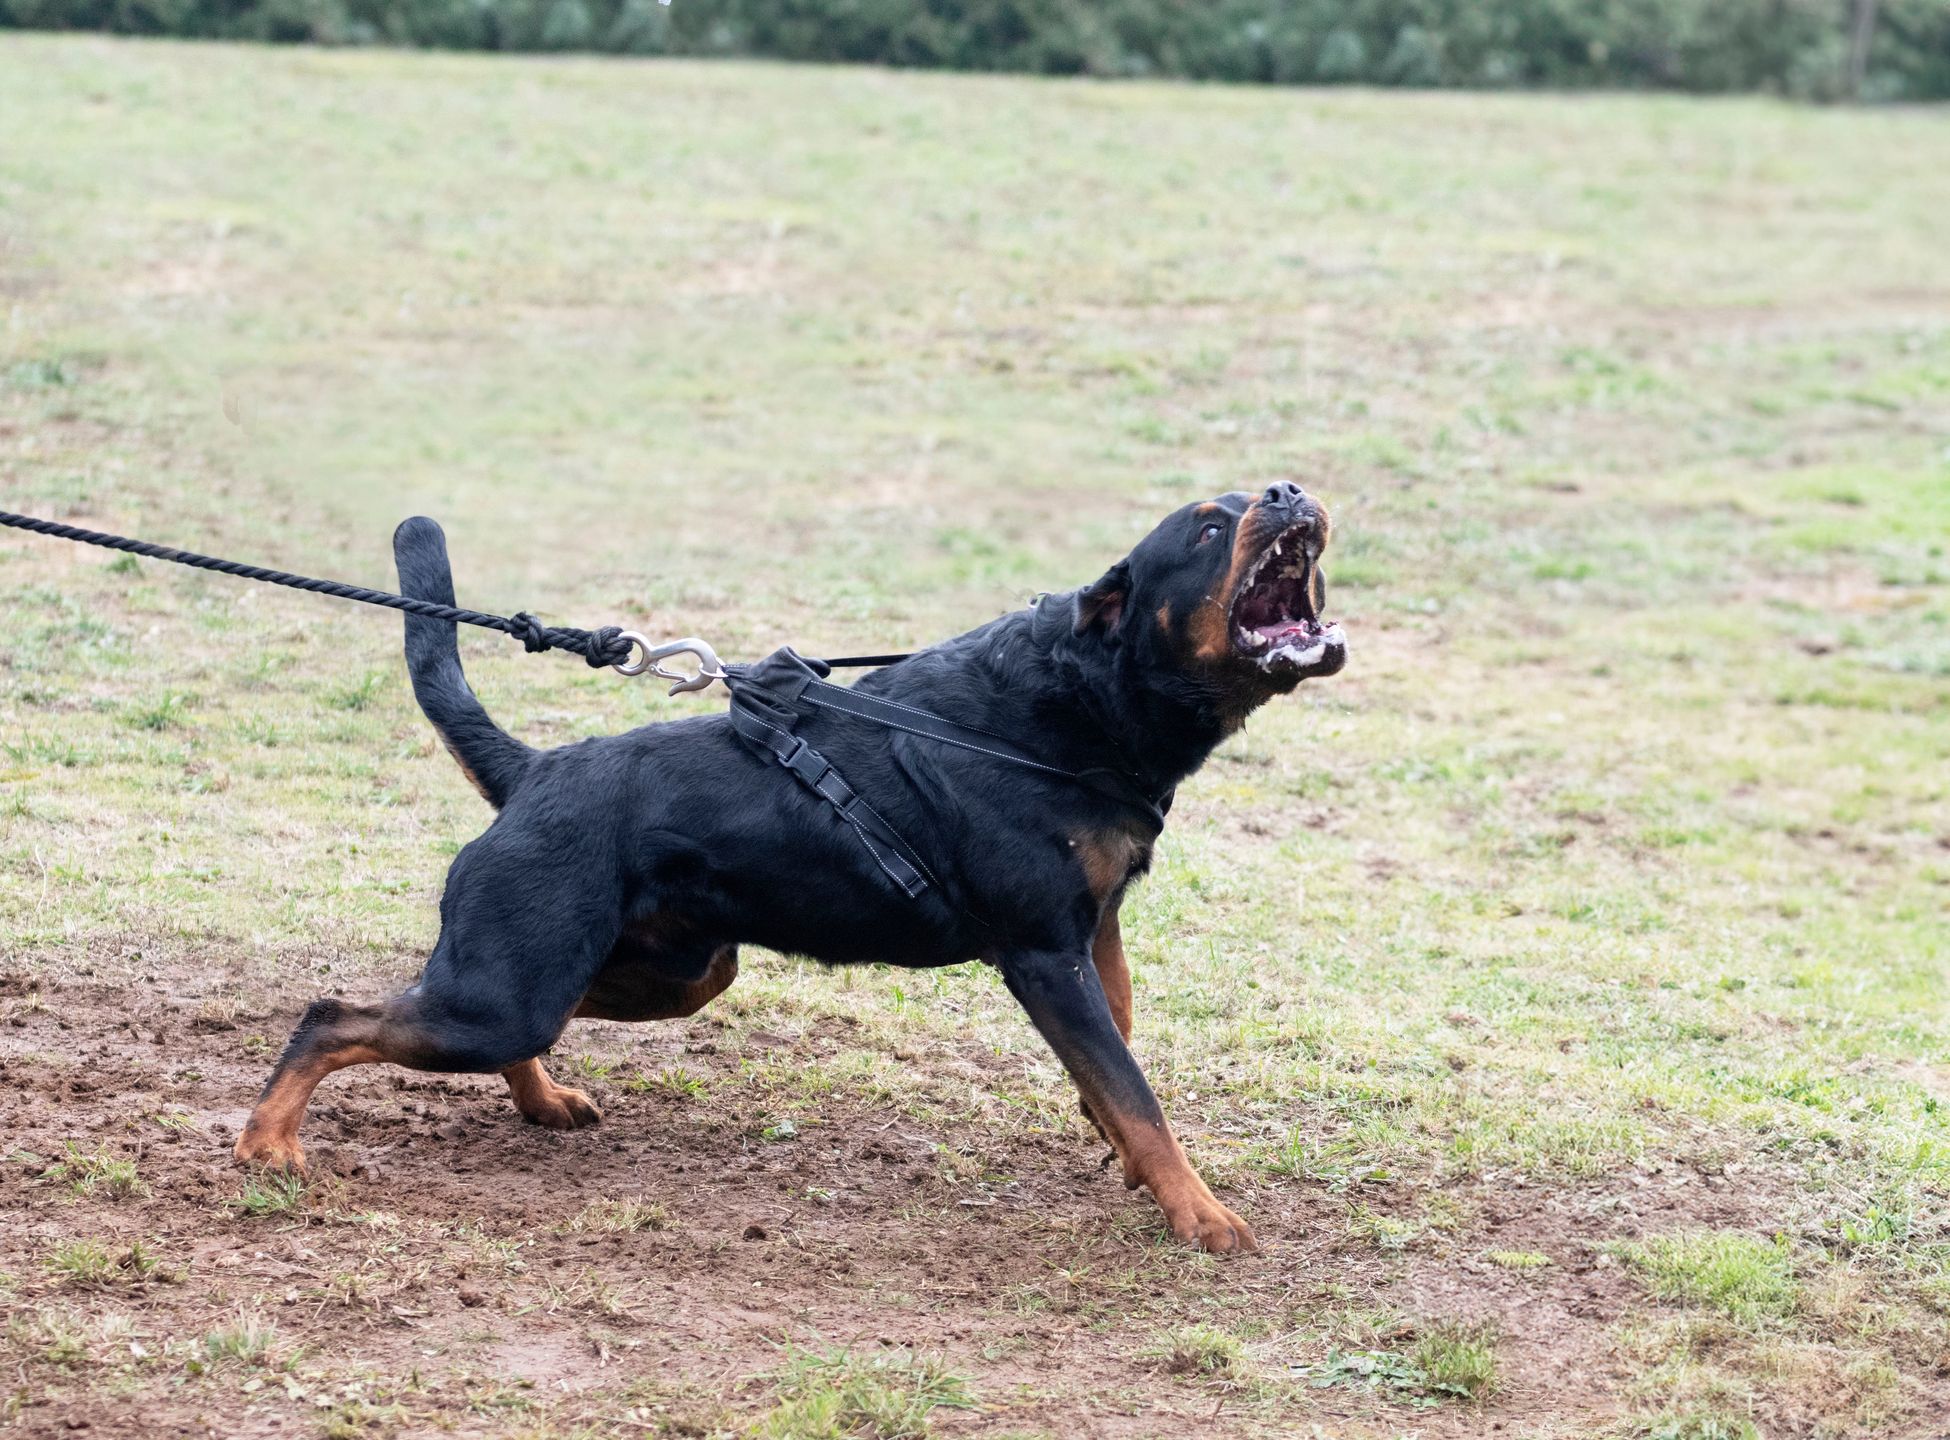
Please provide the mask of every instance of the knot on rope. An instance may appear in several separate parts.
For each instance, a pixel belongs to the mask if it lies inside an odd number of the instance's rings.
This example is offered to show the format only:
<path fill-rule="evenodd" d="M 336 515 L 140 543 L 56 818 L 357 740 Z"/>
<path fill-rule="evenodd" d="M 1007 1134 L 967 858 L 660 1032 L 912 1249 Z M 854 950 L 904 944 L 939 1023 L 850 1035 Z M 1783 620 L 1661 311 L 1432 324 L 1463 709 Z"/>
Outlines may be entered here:
<path fill-rule="evenodd" d="M 601 668 L 627 662 L 634 648 L 631 641 L 623 638 L 624 631 L 619 626 L 605 626 L 589 633 L 584 652 L 586 663 L 592 668 Z"/>
<path fill-rule="evenodd" d="M 548 632 L 534 615 L 528 612 L 517 612 L 511 619 L 522 628 L 516 633 L 522 640 L 527 653 L 540 653 L 550 648 Z"/>
<path fill-rule="evenodd" d="M 598 669 L 627 662 L 633 652 L 633 646 L 620 626 L 607 626 L 591 631 L 567 627 L 545 627 L 532 613 L 523 611 L 510 617 L 514 628 L 508 632 L 520 639 L 529 653 L 536 653 L 551 649 L 558 649 L 582 655 L 589 666 Z"/>

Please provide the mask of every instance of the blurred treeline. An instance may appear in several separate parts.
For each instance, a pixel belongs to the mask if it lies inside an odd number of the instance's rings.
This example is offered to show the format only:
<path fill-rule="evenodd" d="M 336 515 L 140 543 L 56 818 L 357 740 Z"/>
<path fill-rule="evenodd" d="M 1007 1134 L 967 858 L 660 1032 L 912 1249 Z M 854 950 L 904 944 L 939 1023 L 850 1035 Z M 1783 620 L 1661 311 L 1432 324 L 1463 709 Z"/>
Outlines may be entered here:
<path fill-rule="evenodd" d="M 489 50 L 776 57 L 785 59 L 1068 74 L 1171 76 L 1228 81 L 1474 87 L 1623 87 L 1775 92 L 1805 98 L 1933 98 L 1950 96 L 1950 0 L 925 0 L 676 0 L 668 9 L 651 0 L 0 0 L 0 24 L 174 36 Z"/>

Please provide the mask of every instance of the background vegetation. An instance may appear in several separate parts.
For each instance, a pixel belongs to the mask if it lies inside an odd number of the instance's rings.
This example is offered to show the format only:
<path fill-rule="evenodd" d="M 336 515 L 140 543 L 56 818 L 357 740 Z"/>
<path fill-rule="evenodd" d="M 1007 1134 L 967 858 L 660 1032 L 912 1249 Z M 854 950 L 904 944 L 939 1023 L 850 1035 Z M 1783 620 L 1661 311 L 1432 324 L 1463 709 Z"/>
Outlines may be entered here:
<path fill-rule="evenodd" d="M 1650 87 L 1705 91 L 1766 90 L 1816 99 L 1855 93 L 1882 99 L 1950 96 L 1950 0 L 1497 0 L 875 0 L 532 0 L 0 0 L 0 24 L 158 35 L 489 50 L 768 57 L 925 67 L 1259 82 L 1484 87 Z"/>
<path fill-rule="evenodd" d="M 763 953 L 692 1026 L 574 1026 L 551 1062 L 609 1109 L 602 1130 L 558 1138 L 518 1124 L 495 1082 L 356 1071 L 328 1080 L 307 1138 L 366 1166 L 303 1196 L 242 1182 L 225 1144 L 295 1015 L 318 993 L 389 994 L 418 970 L 450 857 L 488 818 L 411 703 L 393 616 L 11 533 L 0 534 L 0 1160 L 0 1346 L 31 1430 L 69 1402 L 277 1433 L 385 1433 L 606 1434 L 655 1399 L 701 1434 L 925 1411 L 946 1433 L 1439 1436 L 1933 1436 L 1950 1398 L 1950 306 L 1942 113 L 1729 100 L 1257 90 L 769 67 L 218 47 L 15 34 L 0 45 L 0 493 L 9 507 L 384 587 L 397 519 L 427 512 L 447 523 L 463 602 L 712 638 L 728 656 L 910 647 L 1094 574 L 1170 507 L 1294 475 L 1333 507 L 1332 608 L 1352 637 L 1348 671 L 1261 712 L 1180 795 L 1155 872 L 1127 910 L 1142 1058 L 1198 1161 L 1269 1245 L 1265 1259 L 1220 1266 L 1164 1242 L 1150 1203 L 1116 1186 L 1049 1055 L 986 969 L 836 974 Z M 496 716 L 538 745 L 720 707 L 470 633 L 469 670 Z"/>

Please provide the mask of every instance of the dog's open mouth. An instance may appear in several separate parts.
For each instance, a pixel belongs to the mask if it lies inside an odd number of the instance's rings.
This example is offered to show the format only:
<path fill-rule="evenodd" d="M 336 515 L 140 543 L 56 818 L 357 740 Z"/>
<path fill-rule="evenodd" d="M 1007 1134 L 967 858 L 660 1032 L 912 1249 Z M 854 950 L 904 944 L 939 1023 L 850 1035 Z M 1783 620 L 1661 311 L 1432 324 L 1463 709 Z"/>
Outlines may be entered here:
<path fill-rule="evenodd" d="M 1329 668 L 1339 669 L 1346 646 L 1339 624 L 1326 624 L 1318 613 L 1316 580 L 1308 526 L 1294 526 L 1274 538 L 1261 552 L 1245 576 L 1232 605 L 1230 623 L 1235 651 L 1266 670 L 1295 669 L 1310 673 Z"/>

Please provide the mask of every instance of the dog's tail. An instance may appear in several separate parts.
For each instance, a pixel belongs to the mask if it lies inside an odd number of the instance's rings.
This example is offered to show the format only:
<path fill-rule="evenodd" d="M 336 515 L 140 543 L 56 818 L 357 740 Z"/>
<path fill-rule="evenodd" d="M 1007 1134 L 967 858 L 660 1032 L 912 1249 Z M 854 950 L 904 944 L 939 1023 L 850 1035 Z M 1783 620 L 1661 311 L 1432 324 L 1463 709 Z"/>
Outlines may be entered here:
<path fill-rule="evenodd" d="M 535 752 L 503 730 L 491 719 L 466 681 L 459 657 L 455 623 L 408 614 L 405 618 L 405 651 L 416 700 L 471 783 L 499 810 L 514 791 Z M 403 595 L 450 606 L 457 603 L 442 529 L 431 519 L 416 516 L 399 525 L 394 537 L 395 559 Z"/>

